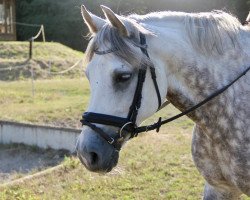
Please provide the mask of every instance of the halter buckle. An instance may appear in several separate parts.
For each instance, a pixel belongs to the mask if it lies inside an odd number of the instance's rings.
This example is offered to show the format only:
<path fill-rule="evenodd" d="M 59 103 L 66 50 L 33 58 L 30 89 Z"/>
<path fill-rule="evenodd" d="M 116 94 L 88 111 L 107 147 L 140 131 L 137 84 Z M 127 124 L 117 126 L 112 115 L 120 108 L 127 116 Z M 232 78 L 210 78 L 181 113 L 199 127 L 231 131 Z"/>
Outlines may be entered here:
<path fill-rule="evenodd" d="M 108 143 L 112 145 L 114 142 L 115 141 L 114 138 L 110 137 L 111 141 L 108 141 Z"/>

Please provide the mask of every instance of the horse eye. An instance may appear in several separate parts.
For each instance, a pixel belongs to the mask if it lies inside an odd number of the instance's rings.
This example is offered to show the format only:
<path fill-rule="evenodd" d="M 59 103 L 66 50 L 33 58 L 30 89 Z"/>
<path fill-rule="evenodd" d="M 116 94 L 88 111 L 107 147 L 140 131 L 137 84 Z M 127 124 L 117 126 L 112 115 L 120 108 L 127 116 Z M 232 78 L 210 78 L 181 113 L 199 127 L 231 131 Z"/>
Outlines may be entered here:
<path fill-rule="evenodd" d="M 127 81 L 130 80 L 131 76 L 132 78 L 132 74 L 130 73 L 124 73 L 120 74 L 117 74 L 115 78 L 115 81 L 118 83 L 122 83 Z"/>

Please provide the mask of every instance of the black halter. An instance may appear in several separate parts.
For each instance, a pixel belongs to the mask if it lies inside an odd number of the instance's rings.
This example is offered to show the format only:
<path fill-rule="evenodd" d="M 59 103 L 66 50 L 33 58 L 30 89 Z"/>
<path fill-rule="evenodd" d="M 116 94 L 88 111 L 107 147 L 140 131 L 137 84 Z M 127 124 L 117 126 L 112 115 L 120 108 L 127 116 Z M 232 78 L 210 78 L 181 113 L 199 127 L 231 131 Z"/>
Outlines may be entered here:
<path fill-rule="evenodd" d="M 138 77 L 137 84 L 134 95 L 133 100 L 128 113 L 127 118 L 123 118 L 115 116 L 102 114 L 98 113 L 88 112 L 83 113 L 82 120 L 81 119 L 82 125 L 88 126 L 97 133 L 109 143 L 113 145 L 118 151 L 121 145 L 120 144 L 121 140 L 125 137 L 124 132 L 125 131 L 130 133 L 130 138 L 136 137 L 138 133 L 137 131 L 136 118 L 137 120 L 138 111 L 141 107 L 142 91 L 145 79 L 148 66 L 143 62 L 142 62 L 138 73 Z M 111 137 L 101 129 L 92 123 L 107 125 L 115 126 L 120 128 L 116 137 Z M 158 109 L 161 105 L 161 97 L 156 79 L 155 67 L 149 66 L 151 75 L 157 96 L 158 100 Z M 140 45 L 137 46 L 141 49 L 143 54 L 149 58 L 146 48 L 146 39 L 144 34 L 140 33 Z M 107 54 L 116 51 L 116 49 L 109 49 L 111 50 L 101 51 L 95 50 L 95 53 L 99 55 Z"/>
<path fill-rule="evenodd" d="M 161 98 L 158 86 L 156 79 L 156 75 L 154 66 L 148 66 L 142 62 L 141 66 L 138 73 L 138 77 L 137 84 L 132 103 L 129 109 L 129 112 L 126 118 L 110 115 L 102 114 L 98 113 L 88 112 L 83 113 L 82 119 L 80 120 L 82 124 L 88 126 L 110 144 L 117 150 L 120 150 L 121 146 L 121 143 L 126 136 L 126 133 L 130 133 L 130 138 L 136 137 L 139 133 L 156 129 L 157 133 L 162 125 L 168 123 L 185 115 L 191 112 L 200 107 L 215 97 L 223 92 L 244 75 L 250 70 L 250 66 L 239 76 L 230 83 L 214 93 L 199 103 L 187 110 L 179 114 L 168 119 L 162 121 L 160 117 L 157 123 L 146 126 L 137 127 L 136 122 L 138 111 L 141 107 L 142 91 L 147 69 L 149 67 L 157 96 L 158 100 L 158 108 L 162 107 L 161 106 Z M 92 123 L 114 126 L 119 128 L 118 133 L 113 137 L 110 136 L 100 128 Z M 140 44 L 139 48 L 141 49 L 142 53 L 150 59 L 146 47 L 146 39 L 144 34 L 140 33 Z M 117 49 L 113 49 L 105 51 L 95 51 L 95 53 L 101 55 L 114 52 Z"/>

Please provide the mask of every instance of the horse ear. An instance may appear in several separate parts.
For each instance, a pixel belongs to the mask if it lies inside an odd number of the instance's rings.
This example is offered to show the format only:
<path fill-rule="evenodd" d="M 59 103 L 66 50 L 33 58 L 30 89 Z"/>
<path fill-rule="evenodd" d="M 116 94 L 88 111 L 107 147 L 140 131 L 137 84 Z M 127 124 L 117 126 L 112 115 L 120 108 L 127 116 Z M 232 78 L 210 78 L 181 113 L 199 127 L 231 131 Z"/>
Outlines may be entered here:
<path fill-rule="evenodd" d="M 113 26 L 117 28 L 119 32 L 122 36 L 127 37 L 129 36 L 129 34 L 124 24 L 114 12 L 109 8 L 105 6 L 101 5 L 101 8 L 104 13 L 106 17 L 112 25 Z"/>
<path fill-rule="evenodd" d="M 82 18 L 83 16 L 84 21 L 87 25 L 91 33 L 97 33 L 106 22 L 105 21 L 105 20 L 95 15 L 88 11 L 84 5 L 82 5 L 81 8 Z"/>

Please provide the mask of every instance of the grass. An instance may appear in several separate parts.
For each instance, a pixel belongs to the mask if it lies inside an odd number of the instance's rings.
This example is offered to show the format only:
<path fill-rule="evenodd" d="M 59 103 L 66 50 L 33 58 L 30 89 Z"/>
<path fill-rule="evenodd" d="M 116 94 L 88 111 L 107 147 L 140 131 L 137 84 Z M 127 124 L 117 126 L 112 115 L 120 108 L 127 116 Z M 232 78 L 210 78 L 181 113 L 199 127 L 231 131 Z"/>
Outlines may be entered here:
<path fill-rule="evenodd" d="M 33 98 L 32 93 L 32 85 L 30 80 L 19 81 L 15 82 L 0 82 L 0 103 L 2 106 L 0 107 L 1 119 L 21 122 L 52 125 L 63 126 L 74 128 L 80 128 L 79 118 L 89 102 L 89 84 L 86 78 L 67 79 L 63 78 L 61 79 L 40 80 L 34 81 L 35 89 L 35 94 Z M 178 125 L 183 127 L 184 129 L 193 125 L 191 121 L 186 118 L 182 118 L 172 123 L 172 125 Z M 174 115 L 177 111 L 171 107 L 171 109 L 164 109 L 155 116 L 164 116 L 169 117 Z M 145 121 L 149 123 L 154 121 L 155 117 Z"/>
<path fill-rule="evenodd" d="M 79 120 L 84 109 L 87 105 L 89 94 L 89 87 L 86 79 L 78 78 L 74 79 L 63 79 L 41 80 L 35 81 L 35 94 L 33 98 L 32 93 L 32 88 L 30 80 L 14 82 L 0 82 L 0 100 L 1 108 L 0 106 L 1 119 L 6 120 L 40 124 L 54 125 L 67 127 L 80 128 Z"/>
<path fill-rule="evenodd" d="M 122 150 L 118 166 L 111 173 L 104 175 L 100 175 L 87 171 L 79 162 L 77 158 L 65 158 L 63 163 L 65 167 L 59 170 L 14 186 L 0 188 L 0 200 L 16 200 L 59 199 L 63 200 L 80 199 L 86 200 L 91 199 L 95 200 L 110 199 L 176 199 L 181 200 L 186 199 L 195 200 L 201 199 L 203 190 L 204 180 L 198 172 L 193 163 L 190 152 L 193 123 L 187 118 L 183 117 L 161 128 L 160 133 L 151 132 L 137 137 L 129 142 Z M 89 97 L 89 87 L 86 79 L 63 79 L 41 80 L 35 81 L 36 92 L 33 98 L 31 94 L 31 85 L 30 80 L 14 82 L 0 82 L 0 111 L 2 119 L 20 121 L 41 124 L 52 124 L 78 128 L 80 127 L 78 120 L 86 107 Z M 170 105 L 157 115 L 169 117 L 179 112 Z M 156 120 L 156 115 L 147 121 L 148 122 Z"/>
<path fill-rule="evenodd" d="M 65 156 L 70 155 L 70 152 L 66 150 L 56 150 L 48 148 L 46 149 L 42 149 L 36 146 L 25 145 L 23 144 L 11 143 L 13 144 L 0 144 L 0 157 L 4 160 L 1 160 L 0 167 L 0 185 L 4 183 L 8 182 L 25 177 L 25 176 L 35 174 L 46 169 L 56 165 L 62 161 Z M 19 162 L 15 166 L 11 166 L 10 167 L 11 163 Z M 27 161 L 33 165 L 29 166 L 27 165 Z M 21 160 L 18 158 L 23 158 Z M 3 169 L 3 174 L 1 173 Z"/>
<path fill-rule="evenodd" d="M 65 160 L 65 169 L 41 178 L 32 180 L 23 184 L 3 189 L 0 198 L 4 199 L 7 197 L 10 199 L 193 199 L 200 199 L 202 194 L 202 190 L 203 181 L 192 163 L 190 152 L 190 135 L 191 128 L 187 129 L 183 132 L 180 128 L 176 128 L 176 132 L 170 132 L 163 134 L 154 135 L 154 133 L 141 136 L 130 142 L 125 146 L 121 153 L 121 157 L 118 167 L 112 172 L 106 175 L 99 175 L 88 172 L 75 158 Z M 167 130 L 165 127 L 162 132 Z"/>
<path fill-rule="evenodd" d="M 14 70 L 0 71 L 0 80 L 9 81 L 18 80 L 22 80 L 32 76 L 31 75 L 30 69 L 33 68 L 35 73 L 34 74 L 34 78 L 48 78 L 49 76 L 47 72 L 57 72 L 62 71 L 70 67 L 78 61 L 83 58 L 84 53 L 70 49 L 70 48 L 58 43 L 50 42 L 42 43 L 44 42 L 34 42 L 33 47 L 33 59 L 28 61 L 29 55 L 29 42 L 0 42 L 0 69 L 5 68 L 12 67 L 13 70 L 16 66 L 22 66 L 22 68 Z M 75 69 L 65 74 L 69 77 L 75 76 L 74 77 L 82 71 L 82 63 L 80 63 Z"/>
<path fill-rule="evenodd" d="M 34 42 L 33 47 L 33 53 L 34 59 L 43 60 L 48 61 L 52 59 L 55 60 L 62 60 L 63 58 L 67 60 L 70 59 L 83 56 L 83 53 L 74 50 L 59 43 L 51 42 Z M 28 59 L 29 46 L 29 42 L 6 42 L 0 41 L 0 61 L 5 61 L 24 60 Z"/>

